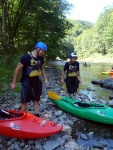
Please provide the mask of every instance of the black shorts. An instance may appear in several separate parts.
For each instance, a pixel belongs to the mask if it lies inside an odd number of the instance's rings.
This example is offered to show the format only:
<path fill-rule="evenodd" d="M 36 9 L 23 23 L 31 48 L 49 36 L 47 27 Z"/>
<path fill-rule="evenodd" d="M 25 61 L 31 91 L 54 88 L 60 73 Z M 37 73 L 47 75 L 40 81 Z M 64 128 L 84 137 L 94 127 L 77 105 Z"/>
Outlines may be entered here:
<path fill-rule="evenodd" d="M 80 80 L 79 82 L 78 77 L 66 77 L 65 81 L 67 89 L 69 94 L 74 94 L 77 90 L 79 86 Z"/>
<path fill-rule="evenodd" d="M 21 81 L 22 86 L 21 95 L 21 102 L 23 103 L 30 102 L 30 100 L 35 101 L 33 100 L 38 101 L 40 100 L 40 98 L 42 91 L 42 83 L 40 79 L 38 78 L 40 77 L 30 77 L 32 78 L 29 77 L 27 78 L 23 78 Z"/>

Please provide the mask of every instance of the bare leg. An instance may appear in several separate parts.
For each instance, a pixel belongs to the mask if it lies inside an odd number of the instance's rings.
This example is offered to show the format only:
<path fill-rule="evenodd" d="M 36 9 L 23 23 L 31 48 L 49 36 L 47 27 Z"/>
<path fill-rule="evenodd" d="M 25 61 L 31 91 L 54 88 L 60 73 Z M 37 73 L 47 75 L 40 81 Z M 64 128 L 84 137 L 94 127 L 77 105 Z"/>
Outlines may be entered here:
<path fill-rule="evenodd" d="M 34 101 L 34 106 L 35 114 L 39 114 L 39 110 L 40 102 L 38 101 Z"/>
<path fill-rule="evenodd" d="M 71 95 L 68 93 L 68 89 L 66 87 L 66 95 L 69 96 Z"/>
<path fill-rule="evenodd" d="M 23 103 L 25 104 L 22 104 L 22 106 L 21 110 L 26 111 L 27 111 L 27 103 Z"/>
<path fill-rule="evenodd" d="M 78 88 L 77 91 L 75 93 L 75 99 L 78 100 L 79 90 Z"/>

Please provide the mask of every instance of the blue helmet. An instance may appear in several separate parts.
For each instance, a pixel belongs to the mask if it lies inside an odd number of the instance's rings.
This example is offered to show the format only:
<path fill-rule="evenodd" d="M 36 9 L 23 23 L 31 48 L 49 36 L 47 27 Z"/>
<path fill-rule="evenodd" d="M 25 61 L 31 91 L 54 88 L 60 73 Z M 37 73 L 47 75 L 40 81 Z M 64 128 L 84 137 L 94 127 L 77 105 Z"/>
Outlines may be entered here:
<path fill-rule="evenodd" d="M 39 48 L 43 50 L 43 51 L 47 51 L 47 45 L 46 44 L 42 42 L 38 42 L 37 44 L 36 42 L 35 49 Z"/>
<path fill-rule="evenodd" d="M 77 57 L 76 52 L 70 54 L 70 59 L 75 57 L 76 59 Z"/>

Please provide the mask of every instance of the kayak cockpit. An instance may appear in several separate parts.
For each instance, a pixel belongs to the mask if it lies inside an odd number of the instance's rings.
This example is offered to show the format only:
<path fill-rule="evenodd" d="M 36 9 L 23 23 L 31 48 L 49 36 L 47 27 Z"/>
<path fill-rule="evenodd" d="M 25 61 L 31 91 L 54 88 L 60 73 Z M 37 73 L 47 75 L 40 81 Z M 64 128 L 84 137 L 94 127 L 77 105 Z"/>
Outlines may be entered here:
<path fill-rule="evenodd" d="M 86 107 L 91 108 L 105 108 L 107 107 L 103 104 L 95 103 L 91 103 L 79 102 L 75 102 L 74 105 L 75 106 L 84 108 L 82 107 L 86 108 L 84 107 L 88 108 Z"/>
<path fill-rule="evenodd" d="M 23 117 L 27 114 L 25 112 L 13 110 L 8 110 L 10 111 L 2 110 L 1 108 L 0 113 L 0 121 L 3 120 L 15 119 L 18 118 Z"/>

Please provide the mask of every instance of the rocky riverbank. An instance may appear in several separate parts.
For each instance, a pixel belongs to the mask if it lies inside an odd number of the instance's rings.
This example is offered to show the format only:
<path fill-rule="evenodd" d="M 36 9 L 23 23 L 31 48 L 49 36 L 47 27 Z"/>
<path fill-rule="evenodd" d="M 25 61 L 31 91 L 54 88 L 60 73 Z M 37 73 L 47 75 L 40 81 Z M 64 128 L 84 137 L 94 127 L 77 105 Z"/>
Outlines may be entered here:
<path fill-rule="evenodd" d="M 47 66 L 46 69 L 47 76 L 50 83 L 49 87 L 46 87 L 44 82 L 43 85 L 43 91 L 40 102 L 40 113 L 42 118 L 49 119 L 53 121 L 58 122 L 63 125 L 63 130 L 59 133 L 55 135 L 45 138 L 32 140 L 32 136 L 30 140 L 25 140 L 13 138 L 3 137 L 5 136 L 0 136 L 0 149 L 5 150 L 109 150 L 113 150 L 113 145 L 103 139 L 97 140 L 94 137 L 95 132 L 87 132 L 87 134 L 85 134 L 80 131 L 76 131 L 76 133 L 74 133 L 73 132 L 74 123 L 82 121 L 78 118 L 63 111 L 56 106 L 48 99 L 47 92 L 52 90 L 53 91 L 54 91 L 60 95 L 65 95 L 65 91 L 63 86 L 60 85 L 60 78 L 61 72 L 58 70 L 53 66 Z M 14 92 L 10 90 L 6 91 L 0 98 L 0 104 L 1 102 L 0 108 L 9 109 L 13 109 L 17 110 L 21 109 L 20 98 L 20 94 Z M 81 100 L 88 101 L 90 100 L 88 96 L 86 94 L 80 93 L 79 98 Z M 34 114 L 33 102 L 29 103 L 28 110 L 29 112 Z M 74 135 L 74 137 L 73 138 L 73 133 Z"/>

